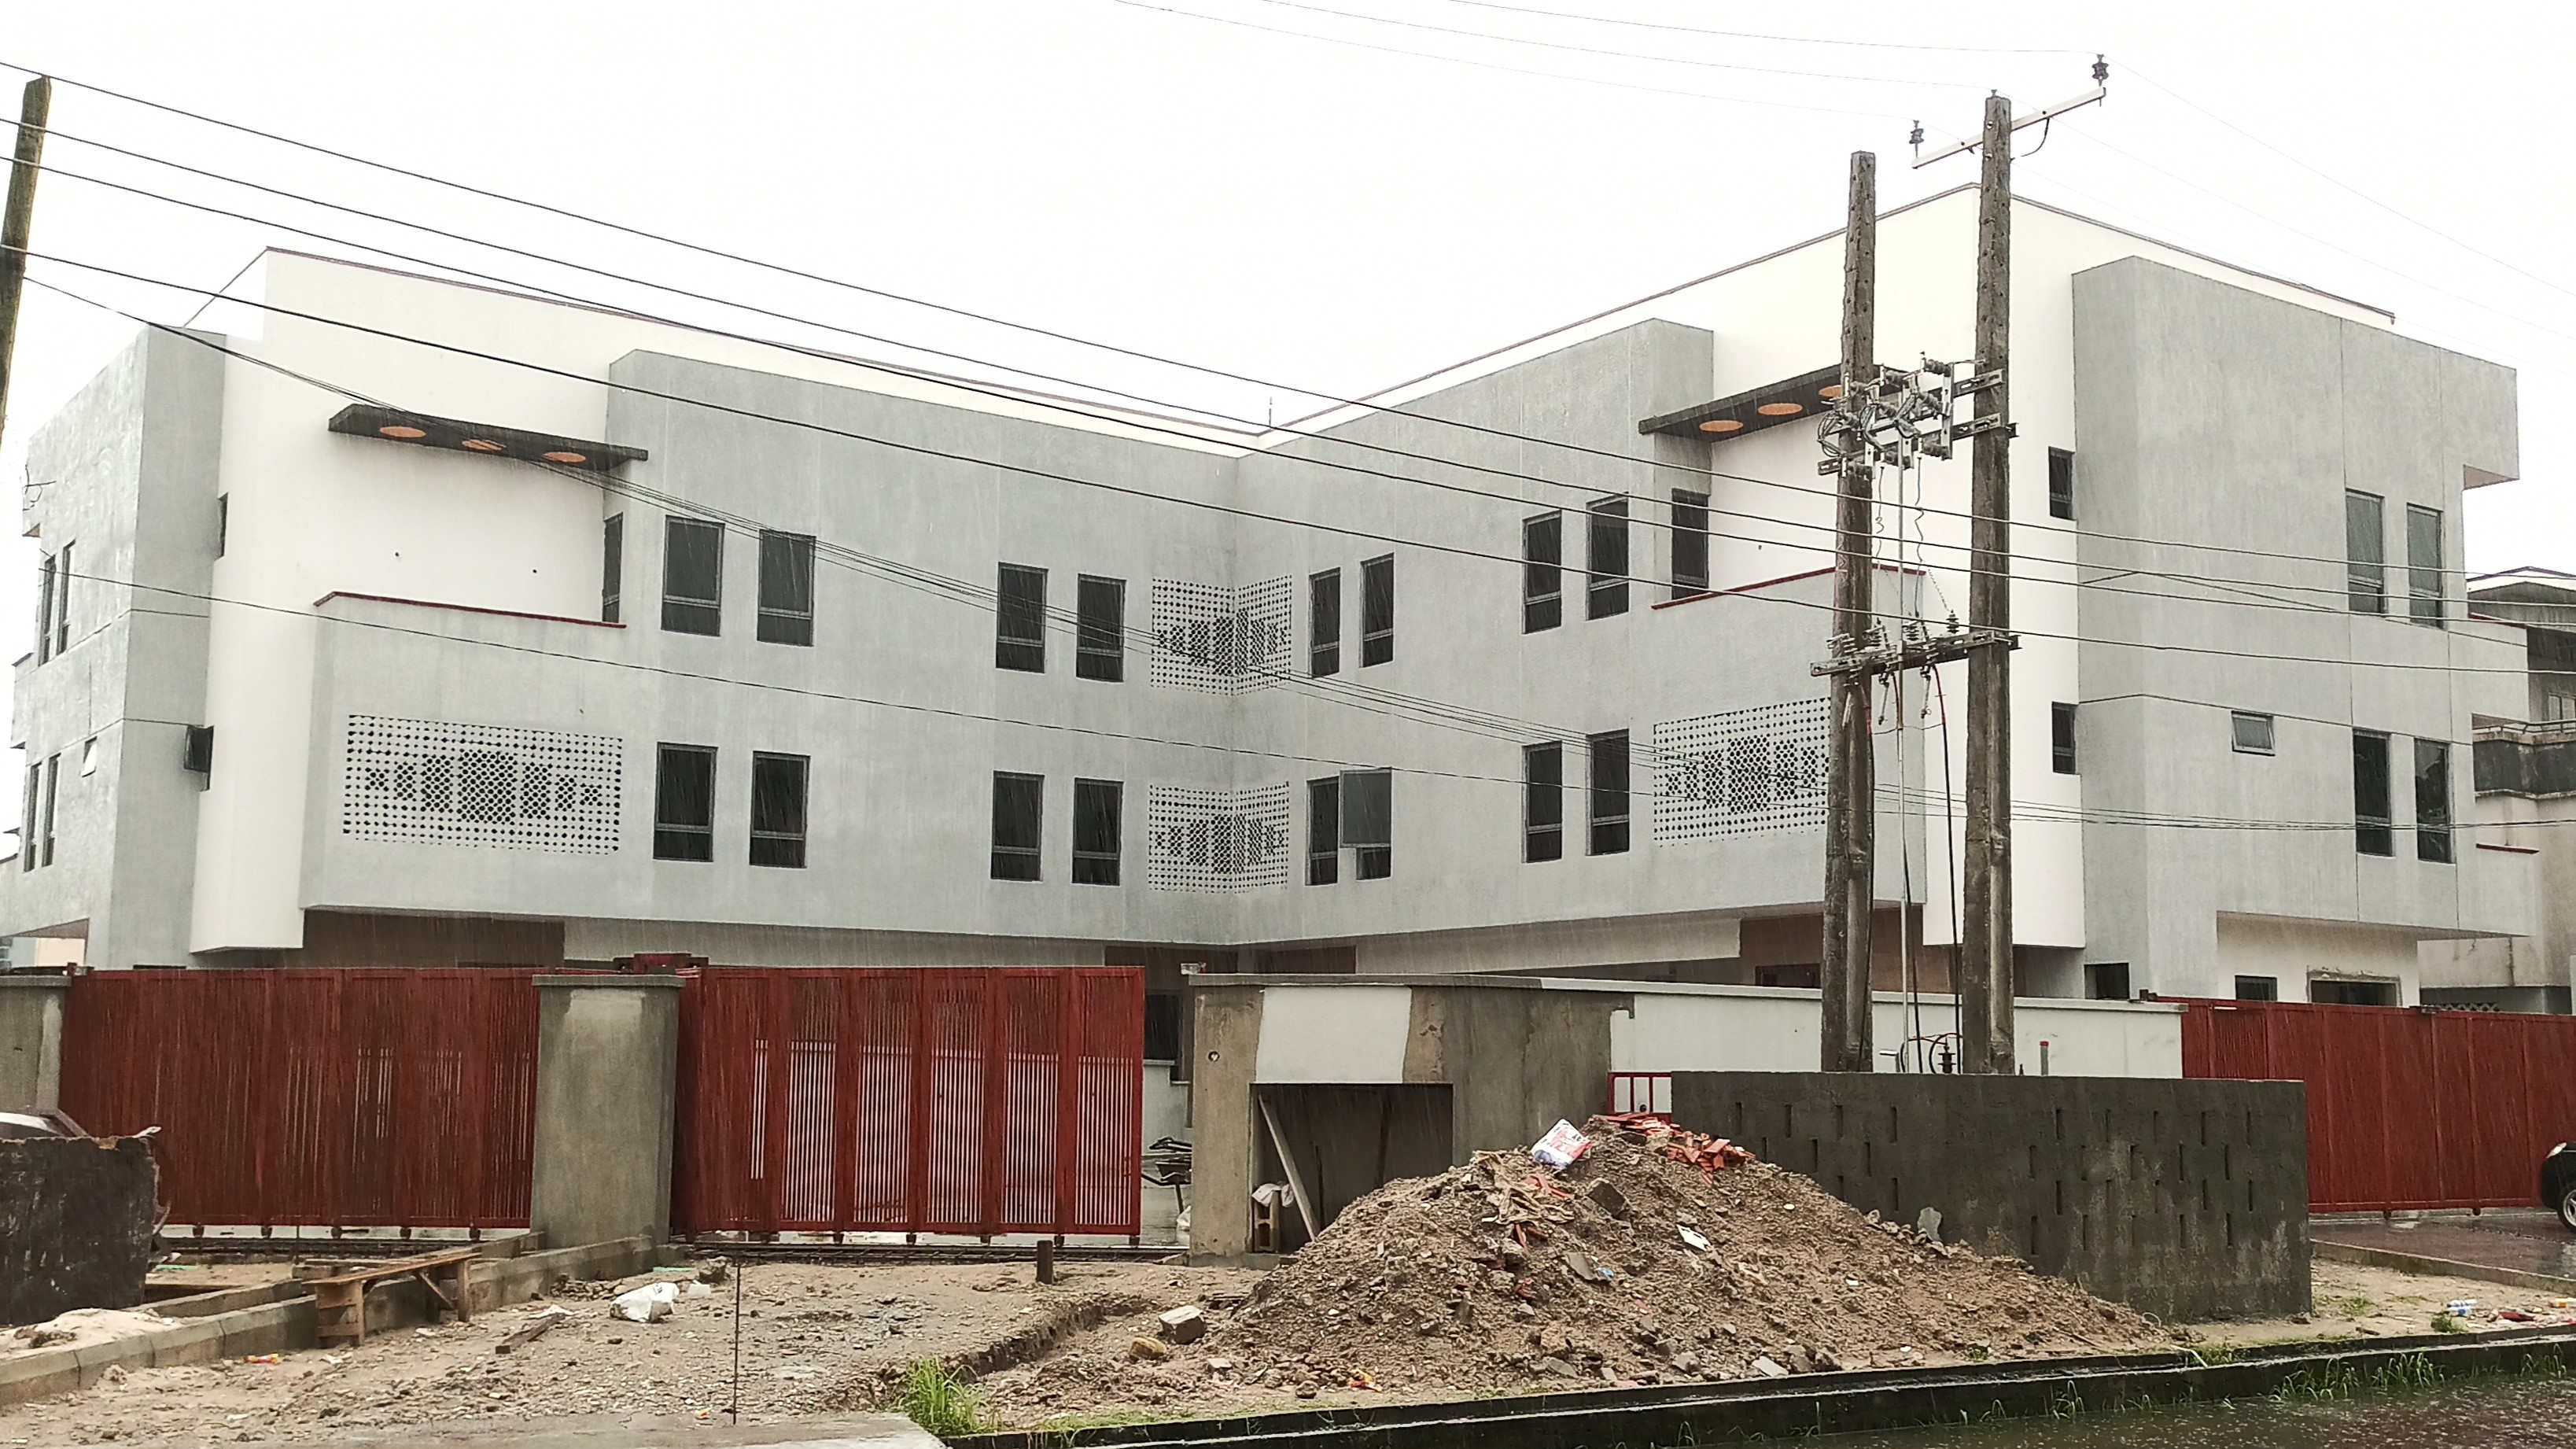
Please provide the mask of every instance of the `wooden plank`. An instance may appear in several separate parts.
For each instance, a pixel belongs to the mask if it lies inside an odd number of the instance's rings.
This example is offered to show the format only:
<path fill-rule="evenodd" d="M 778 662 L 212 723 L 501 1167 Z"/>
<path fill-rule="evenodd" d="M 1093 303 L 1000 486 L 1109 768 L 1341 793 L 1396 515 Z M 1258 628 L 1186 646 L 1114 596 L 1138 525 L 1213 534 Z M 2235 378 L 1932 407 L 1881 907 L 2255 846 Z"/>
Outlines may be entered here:
<path fill-rule="evenodd" d="M 1255 1089 L 1264 1122 L 1288 1180 L 1291 1192 L 1311 1239 L 1321 1231 L 1311 1198 L 1304 1183 L 1303 1175 L 1285 1138 L 1272 1104 L 1265 1098 L 1259 1098 Z"/>

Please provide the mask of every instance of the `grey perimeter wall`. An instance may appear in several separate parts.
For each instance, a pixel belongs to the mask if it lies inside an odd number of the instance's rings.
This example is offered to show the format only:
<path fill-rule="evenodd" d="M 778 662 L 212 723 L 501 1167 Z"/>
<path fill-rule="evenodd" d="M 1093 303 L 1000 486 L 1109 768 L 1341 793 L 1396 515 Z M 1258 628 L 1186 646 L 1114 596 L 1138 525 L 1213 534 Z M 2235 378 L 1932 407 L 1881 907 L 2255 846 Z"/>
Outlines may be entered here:
<path fill-rule="evenodd" d="M 1912 1224 L 1925 1207 L 1939 1209 L 1944 1239 L 2019 1258 L 2100 1295 L 2175 1320 L 2285 1315 L 2310 1309 L 2304 1085 L 2292 1082 L 1782 1073 L 1679 1073 L 1673 1078 L 1672 1115 L 1680 1126 L 1734 1139 L 1767 1160 L 1808 1175 L 1851 1206 Z"/>

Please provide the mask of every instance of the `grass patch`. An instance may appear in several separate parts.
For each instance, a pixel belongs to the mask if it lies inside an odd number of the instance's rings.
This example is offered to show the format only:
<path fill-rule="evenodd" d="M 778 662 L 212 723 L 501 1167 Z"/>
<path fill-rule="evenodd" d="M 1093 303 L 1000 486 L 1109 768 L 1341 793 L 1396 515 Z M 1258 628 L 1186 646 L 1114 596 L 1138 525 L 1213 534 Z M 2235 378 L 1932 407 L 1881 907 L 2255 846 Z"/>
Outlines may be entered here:
<path fill-rule="evenodd" d="M 2348 1365 L 2329 1365 L 2316 1370 L 2303 1370 L 2291 1376 L 2279 1385 L 2270 1396 L 2273 1401 L 2283 1403 L 2337 1401 L 2351 1398 L 2361 1386 L 2361 1375 Z"/>
<path fill-rule="evenodd" d="M 2357 1319 L 2369 1316 L 2375 1306 L 2370 1299 L 2360 1296 L 2350 1296 L 2339 1300 L 2336 1307 L 2344 1316 Z"/>
<path fill-rule="evenodd" d="M 2429 1388 L 2439 1381 L 2440 1375 L 2425 1355 L 2418 1353 L 2400 1357 L 2375 1370 L 2373 1376 L 2374 1387 L 2387 1392 L 2403 1392 Z"/>
<path fill-rule="evenodd" d="M 2189 1350 L 2203 1367 L 2220 1366 L 2234 1361 L 2240 1354 L 2239 1346 L 2231 1344 L 2205 1344 Z"/>
<path fill-rule="evenodd" d="M 2429 1322 L 2433 1332 L 2444 1334 L 2459 1334 L 2467 1331 L 2465 1326 L 2457 1317 L 2445 1312 L 2434 1314 Z"/>
<path fill-rule="evenodd" d="M 990 1425 L 982 1393 L 962 1379 L 952 1367 L 934 1359 L 921 1359 L 907 1365 L 896 1393 L 896 1405 L 913 1421 L 928 1432 L 941 1438 L 982 1432 Z"/>

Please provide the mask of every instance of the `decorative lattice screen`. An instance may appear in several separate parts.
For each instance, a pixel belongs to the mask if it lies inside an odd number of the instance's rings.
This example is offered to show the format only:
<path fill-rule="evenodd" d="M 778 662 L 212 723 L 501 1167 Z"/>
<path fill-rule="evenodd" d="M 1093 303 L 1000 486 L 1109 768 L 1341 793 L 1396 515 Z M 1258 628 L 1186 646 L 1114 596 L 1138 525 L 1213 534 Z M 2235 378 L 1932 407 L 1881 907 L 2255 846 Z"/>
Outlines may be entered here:
<path fill-rule="evenodd" d="M 1237 793 L 1162 786 L 1149 787 L 1147 883 L 1157 890 L 1233 891 L 1286 883 L 1290 841 L 1289 785 L 1283 784 Z"/>
<path fill-rule="evenodd" d="M 342 811 L 343 834 L 367 838 L 580 853 L 614 853 L 618 847 L 623 745 L 617 738 L 521 728 L 356 715 L 348 723 Z"/>
<path fill-rule="evenodd" d="M 1652 838 L 1659 843 L 1682 843 L 1721 836 L 1822 826 L 1825 802 L 1826 702 L 1820 699 L 1731 710 L 1657 725 L 1653 732 L 1657 786 Z"/>
<path fill-rule="evenodd" d="M 1228 694 L 1277 683 L 1289 671 L 1294 592 L 1292 579 L 1280 578 L 1235 588 L 1158 579 L 1152 582 L 1153 635 L 1152 680 L 1158 686 Z"/>

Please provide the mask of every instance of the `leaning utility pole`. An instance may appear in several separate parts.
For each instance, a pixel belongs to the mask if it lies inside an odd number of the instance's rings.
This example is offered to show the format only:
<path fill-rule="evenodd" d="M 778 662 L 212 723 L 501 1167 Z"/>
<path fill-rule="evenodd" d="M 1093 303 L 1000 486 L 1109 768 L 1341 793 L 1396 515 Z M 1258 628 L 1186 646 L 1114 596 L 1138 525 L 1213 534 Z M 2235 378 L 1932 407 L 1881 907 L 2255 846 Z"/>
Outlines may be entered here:
<path fill-rule="evenodd" d="M 1874 894 L 1875 786 L 1873 719 L 1874 675 L 1865 668 L 1831 673 L 1821 965 L 1821 1069 L 1864 1073 L 1874 1070 L 1871 980 Z M 1838 475 L 1837 535 L 1833 605 L 1834 652 L 1838 657 L 1869 649 L 1874 642 L 1874 456 L 1866 441 L 1865 410 L 1880 381 L 1875 346 L 1875 154 L 1857 151 L 1851 156 L 1842 309 L 1839 414 L 1849 417 L 1856 444 L 1842 457 Z"/>
<path fill-rule="evenodd" d="M 4 422 L 31 228 L 33 203 L 50 103 L 50 80 L 40 75 L 28 82 L 24 91 L 4 216 L 0 216 L 0 420 Z"/>
<path fill-rule="evenodd" d="M 2011 824 L 2011 650 L 1981 647 L 1968 656 L 1963 908 L 1957 985 L 1962 1071 L 1972 1074 L 2013 1074 L 2015 1051 Z M 1971 630 L 2010 633 L 2010 453 L 2013 437 L 2008 408 L 2012 114 L 2009 99 L 1995 94 L 1986 99 L 1978 221 L 1975 311 L 1975 370 L 1996 380 L 1975 394 L 1975 419 L 1986 427 L 1972 436 L 1969 614 Z"/>

